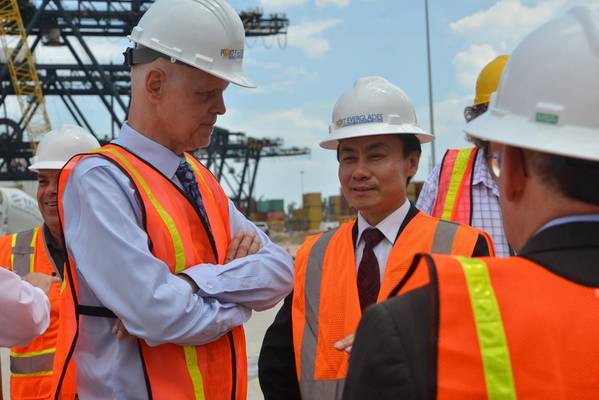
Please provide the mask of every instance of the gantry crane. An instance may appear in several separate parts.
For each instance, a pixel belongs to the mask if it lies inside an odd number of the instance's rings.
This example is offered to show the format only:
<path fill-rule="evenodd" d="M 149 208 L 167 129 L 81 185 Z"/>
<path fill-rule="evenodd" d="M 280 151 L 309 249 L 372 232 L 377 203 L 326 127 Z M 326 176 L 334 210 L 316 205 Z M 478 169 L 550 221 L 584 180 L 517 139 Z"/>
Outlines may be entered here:
<path fill-rule="evenodd" d="M 127 66 L 120 64 L 99 63 L 86 38 L 91 37 L 126 37 L 154 0 L 0 0 L 3 10 L 9 5 L 12 10 L 18 2 L 22 19 L 20 26 L 6 24 L 2 34 L 17 37 L 23 32 L 32 38 L 28 46 L 23 46 L 27 41 L 21 38 L 19 47 L 31 55 L 39 45 L 64 47 L 70 52 L 75 62 L 49 63 L 37 64 L 36 76 L 45 95 L 59 98 L 76 123 L 87 128 L 104 143 L 112 138 L 127 116 L 130 93 L 130 72 Z M 248 208 L 253 194 L 258 166 L 261 159 L 271 157 L 309 155 L 309 148 L 284 148 L 280 138 L 264 138 L 258 139 L 217 127 L 214 131 L 210 147 L 196 154 L 230 190 L 231 197 L 243 211 Z M 26 169 L 33 154 L 28 142 L 23 138 L 24 120 L 18 121 L 7 118 L 0 118 L 0 180 L 22 180 L 33 179 L 34 175 Z M 284 46 L 289 20 L 282 14 L 265 14 L 261 9 L 239 12 L 247 37 L 261 37 L 276 36 L 280 46 Z M 98 97 L 110 117 L 112 133 L 98 132 L 93 119 L 81 109 L 81 98 Z M 13 83 L 8 64 L 0 60 L 0 107 L 5 105 L 6 96 L 17 95 L 17 86 Z M 27 82 L 35 81 L 30 77 Z M 1 18 L 5 11 L 0 11 Z"/>
<path fill-rule="evenodd" d="M 2 52 L 18 102 L 22 115 L 19 125 L 24 127 L 29 136 L 29 143 L 34 149 L 39 136 L 51 130 L 51 124 L 46 110 L 44 97 L 33 56 L 29 46 L 27 34 L 17 0 L 0 0 L 0 40 L 2 44 Z"/>

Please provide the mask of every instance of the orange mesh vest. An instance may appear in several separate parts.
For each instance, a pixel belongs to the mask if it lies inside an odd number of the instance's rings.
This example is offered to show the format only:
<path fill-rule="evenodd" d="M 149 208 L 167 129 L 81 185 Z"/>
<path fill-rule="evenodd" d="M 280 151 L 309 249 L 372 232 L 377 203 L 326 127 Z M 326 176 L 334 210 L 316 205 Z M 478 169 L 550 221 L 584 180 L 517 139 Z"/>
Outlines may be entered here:
<path fill-rule="evenodd" d="M 357 274 L 352 233 L 354 222 L 347 222 L 335 230 L 309 237 L 296 253 L 294 294 L 292 308 L 293 338 L 297 372 L 302 397 L 308 399 L 337 399 L 341 397 L 348 366 L 348 354 L 335 349 L 335 342 L 355 332 L 361 317 L 357 284 Z M 486 235 L 491 252 L 493 247 L 487 235 L 472 227 L 439 220 L 419 212 L 406 226 L 397 239 L 389 255 L 377 301 L 383 301 L 403 277 L 415 253 L 433 251 L 437 253 L 471 255 L 480 234 Z"/>
<path fill-rule="evenodd" d="M 51 307 L 51 315 L 50 324 L 46 332 L 34 340 L 27 346 L 11 348 L 10 357 L 10 367 L 11 373 L 10 392 L 12 400 L 38 400 L 51 399 L 52 369 L 57 337 L 59 312 L 60 285 L 55 284 L 50 287 L 48 295 Z M 60 276 L 47 248 L 44 236 L 43 226 L 31 230 L 14 234 L 0 238 L 0 265 L 9 266 L 11 270 L 22 277 L 31 272 L 38 272 L 50 275 Z"/>
<path fill-rule="evenodd" d="M 533 262 L 519 257 L 501 258 L 468 258 L 444 256 L 425 256 L 415 263 L 410 278 L 401 290 L 400 295 L 430 282 L 435 282 L 438 299 L 437 365 L 436 392 L 438 400 L 503 399 L 588 400 L 597 398 L 599 383 L 599 342 L 595 333 L 599 324 L 599 301 L 596 288 L 580 285 L 561 277 Z"/>
<path fill-rule="evenodd" d="M 439 180 L 437 188 L 437 194 L 431 215 L 446 220 L 460 223 L 470 225 L 472 217 L 472 181 L 474 166 L 478 151 L 477 147 L 458 150 L 448 150 L 444 156 L 439 174 Z"/>
<path fill-rule="evenodd" d="M 111 144 L 100 148 L 94 155 L 104 157 L 117 165 L 133 182 L 141 200 L 145 217 L 145 229 L 149 237 L 153 255 L 166 263 L 174 275 L 189 267 L 202 263 L 223 264 L 230 237 L 228 202 L 226 195 L 212 174 L 191 156 L 185 155 L 195 174 L 209 221 L 209 231 L 204 225 L 195 207 L 177 186 L 147 163 L 121 147 Z M 139 340 L 149 399 L 245 399 L 247 388 L 247 361 L 243 328 L 239 326 L 214 342 L 199 346 L 183 346 L 168 344 L 151 347 Z M 66 286 L 62 297 L 60 333 L 54 366 L 55 376 L 54 385 L 55 395 L 68 393 L 71 399 L 77 388 L 68 386 L 66 378 L 74 374 L 73 353 L 78 332 L 78 288 L 74 262 L 70 257 L 67 263 Z M 70 176 L 77 163 L 86 155 L 81 155 L 71 160 L 62 171 L 59 182 L 59 199 L 61 199 Z M 60 200 L 59 209 L 62 222 L 64 217 Z"/>

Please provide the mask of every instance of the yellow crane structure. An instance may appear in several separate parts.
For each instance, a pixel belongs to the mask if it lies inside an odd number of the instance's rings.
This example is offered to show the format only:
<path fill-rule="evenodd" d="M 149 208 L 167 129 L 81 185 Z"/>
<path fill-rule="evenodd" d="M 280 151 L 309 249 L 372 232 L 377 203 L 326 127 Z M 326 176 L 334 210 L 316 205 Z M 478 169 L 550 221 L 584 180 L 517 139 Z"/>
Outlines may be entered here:
<path fill-rule="evenodd" d="M 43 92 L 32 54 L 28 42 L 27 34 L 19 8 L 18 0 L 0 0 L 0 39 L 4 56 L 15 92 L 23 117 L 23 125 L 28 134 L 31 145 L 35 152 L 35 146 L 40 136 L 51 130 L 51 124 L 46 110 Z"/>

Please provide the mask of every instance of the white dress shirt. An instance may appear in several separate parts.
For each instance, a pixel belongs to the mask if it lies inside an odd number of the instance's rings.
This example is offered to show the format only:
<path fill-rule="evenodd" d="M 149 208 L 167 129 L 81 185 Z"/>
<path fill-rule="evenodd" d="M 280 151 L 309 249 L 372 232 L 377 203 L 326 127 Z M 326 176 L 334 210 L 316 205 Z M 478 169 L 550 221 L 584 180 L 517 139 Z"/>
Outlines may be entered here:
<path fill-rule="evenodd" d="M 199 345 L 213 341 L 250 318 L 251 310 L 263 310 L 274 306 L 291 291 L 293 280 L 293 263 L 289 255 L 249 221 L 229 202 L 231 236 L 240 231 L 254 231 L 260 238 L 263 246 L 256 255 L 240 258 L 222 266 L 204 264 L 189 268 L 184 272 L 194 280 L 200 289 L 198 293 L 193 293 L 189 284 L 170 272 L 164 262 L 154 257 L 148 247 L 148 238 L 144 228 L 142 212 L 133 184 L 115 164 L 100 157 L 88 157 L 76 166 L 63 195 L 66 247 L 75 261 L 79 287 L 79 300 L 82 305 L 106 307 L 114 312 L 133 336 L 143 339 L 151 346 L 166 343 L 185 345 Z M 137 343 L 129 340 L 118 340 L 111 330 L 116 321 L 109 318 L 81 316 L 74 358 L 76 363 L 79 399 L 147 399 L 145 381 Z M 125 124 L 116 143 L 130 150 L 147 161 L 177 185 L 181 185 L 175 174 L 181 158 L 166 148 L 142 135 Z"/>
<path fill-rule="evenodd" d="M 404 204 L 386 217 L 378 224 L 373 227 L 358 212 L 358 234 L 356 240 L 356 249 L 355 253 L 356 265 L 356 269 L 358 269 L 364 251 L 365 243 L 362 239 L 362 235 L 365 230 L 369 228 L 376 228 L 383 233 L 384 237 L 373 249 L 379 265 L 380 277 L 382 283 L 388 257 L 392 249 L 398 234 L 400 228 L 410 209 L 410 203 L 407 199 Z"/>
<path fill-rule="evenodd" d="M 50 306 L 48 298 L 42 290 L 21 279 L 18 275 L 0 266 L 0 347 L 24 346 L 45 332 L 50 322 Z"/>

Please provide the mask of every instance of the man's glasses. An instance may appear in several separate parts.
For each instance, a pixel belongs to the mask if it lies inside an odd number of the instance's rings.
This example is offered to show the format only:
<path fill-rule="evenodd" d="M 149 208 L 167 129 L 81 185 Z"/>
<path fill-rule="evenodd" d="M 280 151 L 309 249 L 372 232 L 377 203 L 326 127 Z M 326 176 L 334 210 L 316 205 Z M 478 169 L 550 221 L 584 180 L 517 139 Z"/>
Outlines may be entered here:
<path fill-rule="evenodd" d="M 486 158 L 487 164 L 492 175 L 494 179 L 499 179 L 501 174 L 502 160 L 501 155 L 502 153 L 500 149 L 490 154 L 486 151 Z"/>

